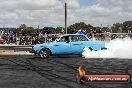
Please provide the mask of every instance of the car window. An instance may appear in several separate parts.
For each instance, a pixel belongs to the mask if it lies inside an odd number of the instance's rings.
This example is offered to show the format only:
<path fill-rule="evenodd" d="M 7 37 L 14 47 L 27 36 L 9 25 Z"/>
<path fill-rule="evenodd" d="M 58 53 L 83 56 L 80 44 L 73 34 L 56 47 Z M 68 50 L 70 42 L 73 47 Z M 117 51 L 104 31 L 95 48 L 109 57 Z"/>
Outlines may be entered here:
<path fill-rule="evenodd" d="M 72 42 L 81 41 L 88 41 L 88 40 L 85 36 L 81 35 L 77 35 L 79 36 L 71 36 L 71 40 Z"/>
<path fill-rule="evenodd" d="M 56 38 L 56 40 L 54 41 L 61 42 L 68 42 L 69 41 L 69 37 L 67 36 L 64 36 Z"/>
<path fill-rule="evenodd" d="M 59 42 L 65 42 L 65 37 L 63 37 L 65 36 L 61 37 Z"/>

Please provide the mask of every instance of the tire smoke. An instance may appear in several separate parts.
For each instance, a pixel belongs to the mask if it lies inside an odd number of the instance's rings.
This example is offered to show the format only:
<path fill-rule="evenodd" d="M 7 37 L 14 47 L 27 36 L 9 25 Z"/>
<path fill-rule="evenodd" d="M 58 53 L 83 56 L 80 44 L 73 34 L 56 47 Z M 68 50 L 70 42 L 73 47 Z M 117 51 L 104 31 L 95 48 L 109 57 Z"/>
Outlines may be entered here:
<path fill-rule="evenodd" d="M 81 54 L 86 58 L 115 58 L 128 59 L 132 59 L 132 40 L 131 40 L 127 38 L 123 39 L 116 39 L 112 40 L 108 43 L 106 43 L 106 46 L 107 50 L 92 51 L 88 48 L 85 48 L 83 53 Z"/>

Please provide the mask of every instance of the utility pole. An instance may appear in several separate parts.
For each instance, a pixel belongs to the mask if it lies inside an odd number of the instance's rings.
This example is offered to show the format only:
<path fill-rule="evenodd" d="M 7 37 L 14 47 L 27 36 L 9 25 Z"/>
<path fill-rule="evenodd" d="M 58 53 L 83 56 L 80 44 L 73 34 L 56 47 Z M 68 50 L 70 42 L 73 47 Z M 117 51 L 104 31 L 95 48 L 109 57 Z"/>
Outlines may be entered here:
<path fill-rule="evenodd" d="M 39 24 L 37 28 L 38 30 L 39 28 Z"/>
<path fill-rule="evenodd" d="M 65 2 L 65 32 L 67 35 L 67 4 Z"/>

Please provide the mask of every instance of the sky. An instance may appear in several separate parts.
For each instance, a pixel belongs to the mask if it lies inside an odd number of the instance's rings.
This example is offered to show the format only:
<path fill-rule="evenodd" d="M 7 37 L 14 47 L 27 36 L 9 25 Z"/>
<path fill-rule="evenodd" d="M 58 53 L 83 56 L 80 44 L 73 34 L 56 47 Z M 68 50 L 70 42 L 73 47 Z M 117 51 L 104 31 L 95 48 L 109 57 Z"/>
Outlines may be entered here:
<path fill-rule="evenodd" d="M 41 27 L 46 27 L 44 26 L 50 27 L 48 26 L 57 27 L 59 26 L 64 27 L 64 11 L 64 4 L 66 1 L 67 5 L 67 14 L 68 14 L 67 18 L 67 22 L 68 26 L 77 22 L 85 22 L 86 24 L 90 24 L 94 26 L 101 26 L 106 26 L 111 25 L 115 23 L 121 23 L 125 21 L 132 20 L 132 0 L 0 0 L 0 27 L 18 27 L 22 24 L 26 24 L 27 26 L 38 27 L 38 25 Z"/>

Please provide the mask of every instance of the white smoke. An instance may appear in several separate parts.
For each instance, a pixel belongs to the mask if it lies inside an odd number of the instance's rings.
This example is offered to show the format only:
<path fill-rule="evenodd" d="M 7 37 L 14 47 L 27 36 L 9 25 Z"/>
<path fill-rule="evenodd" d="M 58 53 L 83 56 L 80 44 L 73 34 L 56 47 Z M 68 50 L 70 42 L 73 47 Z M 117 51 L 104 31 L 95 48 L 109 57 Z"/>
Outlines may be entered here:
<path fill-rule="evenodd" d="M 90 48 L 85 48 L 83 53 L 81 54 L 86 58 L 117 58 L 128 59 L 132 59 L 132 40 L 131 40 L 127 38 L 125 39 L 116 39 L 112 40 L 108 43 L 106 43 L 106 46 L 107 50 L 92 51 L 88 49 Z"/>

